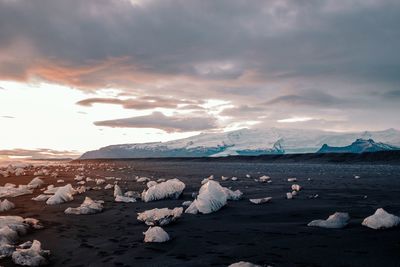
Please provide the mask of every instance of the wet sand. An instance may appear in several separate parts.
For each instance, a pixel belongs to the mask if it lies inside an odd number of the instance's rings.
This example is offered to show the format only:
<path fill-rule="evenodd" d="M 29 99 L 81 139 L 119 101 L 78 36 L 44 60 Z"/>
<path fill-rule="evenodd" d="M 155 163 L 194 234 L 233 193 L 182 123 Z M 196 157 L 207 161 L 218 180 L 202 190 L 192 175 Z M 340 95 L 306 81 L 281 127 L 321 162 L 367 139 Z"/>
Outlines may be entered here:
<path fill-rule="evenodd" d="M 400 228 L 377 231 L 361 226 L 362 219 L 374 213 L 376 209 L 381 207 L 396 215 L 400 214 L 400 165 L 269 163 L 240 161 L 234 162 L 213 162 L 169 160 L 136 160 L 132 161 L 107 161 L 107 165 L 92 164 L 93 169 L 85 168 L 85 176 L 100 178 L 107 176 L 122 177 L 120 184 L 123 190 L 141 191 L 147 186 L 143 183 L 137 183 L 134 179 L 135 175 L 159 178 L 180 178 L 187 186 L 180 199 L 158 201 L 147 203 L 113 203 L 113 190 L 90 191 L 75 197 L 74 201 L 50 207 L 43 202 L 35 202 L 30 199 L 41 192 L 37 188 L 33 194 L 8 199 L 16 204 L 16 208 L 0 215 L 15 215 L 38 218 L 45 227 L 22 237 L 21 242 L 36 239 L 42 242 L 43 248 L 51 250 L 50 266 L 224 266 L 243 260 L 267 266 L 400 266 Z M 192 199 L 191 194 L 198 191 L 201 180 L 212 174 L 224 186 L 239 189 L 244 193 L 244 199 L 237 201 L 229 201 L 227 206 L 214 213 L 206 215 L 195 215 L 185 214 L 175 223 L 164 227 L 173 240 L 160 244 L 143 244 L 143 232 L 147 230 L 147 226 L 136 220 L 137 213 L 148 209 L 180 206 L 183 201 Z M 349 226 L 343 229 L 327 229 L 307 227 L 307 223 L 315 219 L 324 219 L 337 211 L 348 212 L 352 218 Z M 62 212 L 68 207 L 75 207 L 81 204 L 85 196 L 105 201 L 103 213 L 93 215 L 66 215 Z M 71 170 L 67 172 L 59 172 L 59 178 L 44 177 L 45 184 L 63 185 L 68 183 L 77 186 L 73 178 L 79 171 Z M 290 177 L 295 177 L 303 189 L 295 199 L 287 200 L 284 195 L 290 191 L 291 182 L 286 181 Z M 0 178 L 0 185 L 7 183 L 27 184 L 34 176 L 30 173 L 25 176 Z M 247 199 L 272 196 L 272 203 L 254 205 Z M 262 175 L 270 175 L 272 183 L 260 183 L 253 180 Z M 221 181 L 221 175 L 238 177 L 237 181 Z M 13 266 L 10 260 L 1 260 L 0 265 Z M 64 179 L 65 183 L 57 184 L 56 179 Z M 316 194 L 320 195 L 315 200 L 308 197 Z M 250 174 L 252 178 L 245 178 L 246 174 Z M 361 179 L 355 179 L 354 175 L 359 175 Z M 110 165 L 115 171 L 110 171 Z"/>

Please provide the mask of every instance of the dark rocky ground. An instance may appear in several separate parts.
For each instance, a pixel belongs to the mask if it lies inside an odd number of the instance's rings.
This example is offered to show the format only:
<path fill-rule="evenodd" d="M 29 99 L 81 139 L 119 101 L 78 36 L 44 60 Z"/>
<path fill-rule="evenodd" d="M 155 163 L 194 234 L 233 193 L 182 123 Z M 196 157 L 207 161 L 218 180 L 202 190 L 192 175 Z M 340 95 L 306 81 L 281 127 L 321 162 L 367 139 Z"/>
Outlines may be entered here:
<path fill-rule="evenodd" d="M 42 221 L 46 229 L 33 232 L 23 237 L 21 241 L 37 239 L 42 242 L 43 248 L 51 250 L 50 266 L 226 266 L 234 262 L 242 260 L 264 265 L 281 266 L 400 266 L 400 228 L 376 231 L 361 226 L 362 219 L 374 213 L 376 209 L 382 207 L 394 214 L 400 215 L 400 165 L 342 164 L 266 163 L 242 160 L 231 161 L 159 160 L 134 160 L 130 161 L 106 161 L 116 171 L 110 171 L 108 166 L 93 165 L 93 169 L 85 168 L 85 175 L 94 178 L 108 176 L 123 177 L 121 184 L 123 189 L 142 191 L 146 186 L 133 181 L 135 175 L 159 178 L 180 178 L 187 186 L 180 200 L 166 200 L 147 203 L 113 203 L 112 190 L 91 191 L 75 197 L 75 201 L 55 206 L 48 206 L 41 202 L 36 202 L 29 200 L 40 193 L 36 189 L 34 194 L 8 199 L 15 203 L 17 208 L 1 215 L 17 215 L 36 218 Z M 239 189 L 244 193 L 244 200 L 230 201 L 226 207 L 210 215 L 194 215 L 186 214 L 175 223 L 164 228 L 172 238 L 170 242 L 159 244 L 144 244 L 142 233 L 148 228 L 136 220 L 136 214 L 147 209 L 179 206 L 183 201 L 192 199 L 191 193 L 199 190 L 201 180 L 213 173 L 223 186 Z M 327 217 L 336 211 L 349 212 L 352 219 L 349 227 L 339 230 L 306 227 L 308 221 Z M 105 210 L 101 214 L 77 216 L 63 214 L 65 208 L 78 206 L 83 200 L 85 195 L 105 201 Z M 304 187 L 299 196 L 291 200 L 285 199 L 285 193 L 290 191 L 291 183 L 286 180 L 290 177 L 297 177 L 297 183 Z M 61 172 L 57 179 L 49 177 L 44 178 L 47 184 L 54 184 L 58 178 L 76 184 L 72 177 L 79 172 L 71 171 Z M 0 185 L 10 182 L 24 185 L 35 176 L 28 176 L 0 178 Z M 273 196 L 272 202 L 262 205 L 254 205 L 247 199 Z M 253 180 L 262 175 L 270 175 L 273 182 L 269 184 L 261 184 Z M 220 181 L 220 175 L 239 177 L 238 181 Z M 11 261 L 3 260 L 0 265 L 12 266 Z M 319 198 L 309 199 L 313 194 L 319 194 Z M 245 174 L 250 174 L 253 178 L 246 178 Z M 359 175 L 361 179 L 355 179 L 354 175 Z"/>

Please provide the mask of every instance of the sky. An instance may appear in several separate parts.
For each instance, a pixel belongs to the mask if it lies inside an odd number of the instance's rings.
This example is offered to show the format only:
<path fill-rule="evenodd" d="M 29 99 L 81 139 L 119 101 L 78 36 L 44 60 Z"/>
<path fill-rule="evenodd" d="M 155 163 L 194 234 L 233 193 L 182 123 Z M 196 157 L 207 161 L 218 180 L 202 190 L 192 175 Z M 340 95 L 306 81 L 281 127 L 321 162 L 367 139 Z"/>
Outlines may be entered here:
<path fill-rule="evenodd" d="M 186 137 L 203 132 L 218 132 L 250 127 L 280 127 L 345 131 L 381 130 L 400 127 L 400 0 L 271 0 L 267 1 L 225 0 L 208 1 L 180 0 L 0 0 L 0 157 L 18 157 L 71 156 L 111 144 L 165 141 Z"/>

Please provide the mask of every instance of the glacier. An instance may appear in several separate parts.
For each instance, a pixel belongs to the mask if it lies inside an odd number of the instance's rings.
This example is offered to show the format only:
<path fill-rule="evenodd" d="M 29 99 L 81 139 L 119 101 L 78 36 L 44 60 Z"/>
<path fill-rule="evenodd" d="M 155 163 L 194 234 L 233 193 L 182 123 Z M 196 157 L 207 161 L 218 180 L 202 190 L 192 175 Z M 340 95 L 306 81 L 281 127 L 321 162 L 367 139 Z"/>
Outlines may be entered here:
<path fill-rule="evenodd" d="M 376 142 L 381 142 L 391 146 L 400 147 L 400 131 L 393 129 L 381 131 L 347 132 L 333 132 L 318 130 L 290 129 L 284 128 L 251 129 L 247 128 L 228 132 L 221 132 L 203 133 L 191 137 L 165 142 L 159 142 L 135 144 L 123 144 L 106 146 L 97 150 L 89 151 L 83 154 L 79 159 L 122 158 L 143 158 L 166 157 L 219 157 L 235 155 L 256 155 L 271 154 L 316 153 L 324 144 L 337 147 L 349 145 L 358 139 L 372 139 Z"/>

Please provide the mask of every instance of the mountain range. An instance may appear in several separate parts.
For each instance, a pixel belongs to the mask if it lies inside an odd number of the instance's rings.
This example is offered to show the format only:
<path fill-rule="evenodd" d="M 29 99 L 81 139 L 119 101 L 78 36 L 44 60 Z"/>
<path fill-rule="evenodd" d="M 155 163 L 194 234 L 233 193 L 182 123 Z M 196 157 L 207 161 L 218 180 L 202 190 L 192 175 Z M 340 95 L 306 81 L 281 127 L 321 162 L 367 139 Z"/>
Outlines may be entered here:
<path fill-rule="evenodd" d="M 354 153 L 375 152 L 379 151 L 396 150 L 400 150 L 400 147 L 398 147 L 379 142 L 378 143 L 371 139 L 365 140 L 367 139 L 358 139 L 350 145 L 341 147 L 335 147 L 324 144 L 321 148 L 317 153 Z"/>
<path fill-rule="evenodd" d="M 173 141 L 129 144 L 110 145 L 102 148 L 84 153 L 80 159 L 111 158 L 140 158 L 163 157 L 219 157 L 231 155 L 251 155 L 274 154 L 309 153 L 314 153 L 320 151 L 325 144 L 327 147 L 343 147 L 353 143 L 357 139 L 367 140 L 371 139 L 377 142 L 382 143 L 391 147 L 400 147 L 400 131 L 393 129 L 389 129 L 382 131 L 346 132 L 345 133 L 316 130 L 293 129 L 281 128 L 269 128 L 265 129 L 242 129 L 229 132 L 211 133 L 203 133 L 190 137 Z"/>

